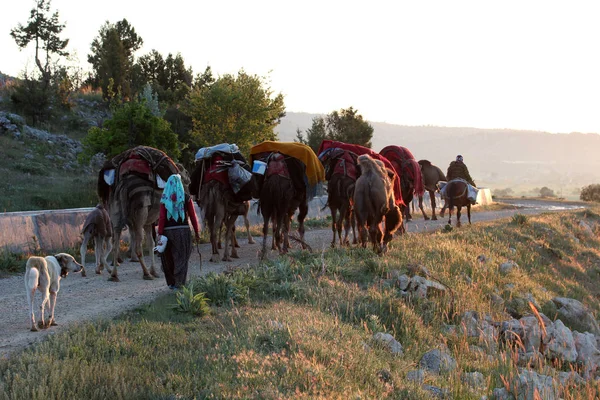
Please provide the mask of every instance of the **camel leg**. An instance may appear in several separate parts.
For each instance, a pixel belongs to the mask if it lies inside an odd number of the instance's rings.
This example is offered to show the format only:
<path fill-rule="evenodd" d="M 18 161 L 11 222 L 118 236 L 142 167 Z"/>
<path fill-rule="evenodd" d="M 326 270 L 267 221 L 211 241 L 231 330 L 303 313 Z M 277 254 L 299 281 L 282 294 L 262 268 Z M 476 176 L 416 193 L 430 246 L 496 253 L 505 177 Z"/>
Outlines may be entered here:
<path fill-rule="evenodd" d="M 232 246 L 234 248 L 240 248 L 240 246 L 237 240 L 236 233 L 235 221 L 237 220 L 237 216 L 235 216 L 234 219 L 233 226 L 231 227 L 232 231 L 232 238 L 231 236 Z M 226 229 L 227 231 L 227 226 Z"/>
<path fill-rule="evenodd" d="M 430 219 L 425 212 L 423 204 L 423 197 L 422 195 L 418 197 L 418 206 L 422 213 L 425 221 Z"/>
<path fill-rule="evenodd" d="M 331 214 L 332 220 L 332 233 L 333 235 L 331 244 L 331 248 L 335 248 L 336 240 L 336 236 L 337 226 L 336 228 L 337 222 L 337 217 L 336 219 L 337 210 L 334 206 L 330 204 L 329 206 Z"/>
<path fill-rule="evenodd" d="M 250 223 L 246 213 L 243 217 L 244 217 L 244 223 L 247 231 L 248 239 L 248 244 L 255 244 L 255 242 L 251 234 L 250 227 Z"/>
<path fill-rule="evenodd" d="M 263 261 L 266 256 L 267 252 L 266 247 L 267 249 L 267 237 L 269 229 L 269 224 L 270 216 L 269 212 L 268 214 L 264 208 L 262 212 L 263 216 L 263 238 L 262 249 L 260 253 L 260 259 Z M 274 242 L 274 237 L 273 240 Z"/>
<path fill-rule="evenodd" d="M 217 248 L 220 249 L 222 249 L 222 244 L 221 237 L 222 231 L 222 227 L 223 226 L 219 227 L 218 234 Z"/>
<path fill-rule="evenodd" d="M 457 222 L 456 226 L 459 227 L 461 226 L 460 218 L 461 216 L 461 210 L 462 206 L 457 206 Z"/>
<path fill-rule="evenodd" d="M 284 217 L 282 219 L 279 224 L 282 231 L 283 239 L 283 247 L 281 251 L 280 250 L 280 254 L 287 254 L 289 250 L 289 233 L 291 222 L 291 216 L 286 217 L 284 213 Z"/>
<path fill-rule="evenodd" d="M 430 199 L 432 210 L 432 220 L 437 220 L 436 211 L 436 200 L 435 193 L 432 191 L 428 191 L 430 195 Z M 441 216 L 444 217 L 444 209 L 442 209 Z"/>
<path fill-rule="evenodd" d="M 341 248 L 344 244 L 344 242 L 342 239 L 342 230 L 344 226 L 344 220 L 346 216 L 347 211 L 347 207 L 345 207 L 343 203 L 339 209 L 339 215 L 337 223 L 337 231 L 339 242 Z"/>
<path fill-rule="evenodd" d="M 143 256 L 143 252 L 142 243 L 144 236 L 144 226 L 135 226 L 135 240 L 131 244 L 131 248 L 135 253 L 137 255 L 138 259 L 143 271 L 143 280 L 150 280 L 155 279 L 149 272 L 145 264 Z M 145 221 L 146 217 L 144 216 L 139 219 L 139 215 L 137 221 Z M 132 231 L 134 230 L 130 229 Z"/>
<path fill-rule="evenodd" d="M 44 314 L 45 312 L 45 308 L 49 306 L 49 302 L 50 302 L 49 298 L 49 294 L 47 291 L 42 293 L 43 297 L 42 302 L 40 308 L 40 319 L 38 322 L 38 326 L 44 328 L 46 327 L 45 322 Z"/>
<path fill-rule="evenodd" d="M 151 260 L 150 273 L 153 277 L 157 278 L 160 276 L 156 270 L 155 265 L 155 258 L 153 249 L 155 245 L 153 231 L 154 228 L 152 224 L 144 226 L 145 232 L 145 238 L 149 255 L 150 255 Z"/>
<path fill-rule="evenodd" d="M 308 213 L 308 204 L 306 198 L 306 194 L 299 206 L 298 223 L 299 224 L 298 231 L 300 235 L 301 240 L 304 241 L 305 229 L 304 225 L 304 221 Z M 306 250 L 306 245 L 302 243 L 302 248 Z M 290 224 L 288 223 L 287 222 L 288 231 L 289 233 L 289 228 Z M 291 221 L 291 216 L 290 219 Z"/>
<path fill-rule="evenodd" d="M 227 215 L 225 222 L 225 232 L 224 255 L 221 261 L 231 262 L 231 257 L 238 258 L 237 251 L 233 243 L 235 232 L 233 226 L 237 217 L 236 215 Z M 232 241 L 231 252 L 231 256 L 230 258 L 229 251 L 229 243 L 230 239 Z"/>
<path fill-rule="evenodd" d="M 353 233 L 353 243 L 354 245 L 358 244 L 357 233 L 357 229 L 356 222 L 355 213 L 353 209 L 352 209 L 349 211 L 350 215 L 350 221 Z"/>
<path fill-rule="evenodd" d="M 87 250 L 88 243 L 90 239 L 91 234 L 87 231 L 84 234 L 83 241 L 80 248 L 80 252 L 82 269 L 81 272 L 82 272 L 82 276 L 85 277 L 86 275 L 84 267 L 85 267 L 85 257 Z M 96 256 L 96 260 L 98 258 L 97 254 Z M 96 243 L 97 239 L 95 239 Z"/>
<path fill-rule="evenodd" d="M 344 215 L 344 231 L 345 231 L 343 243 L 345 245 L 350 245 L 349 238 L 349 234 L 351 226 L 351 221 L 352 215 L 351 210 L 349 205 L 348 205 L 345 210 Z"/>
<path fill-rule="evenodd" d="M 279 238 L 276 238 L 275 232 L 276 230 L 276 221 L 274 216 L 273 215 L 272 222 L 272 234 L 273 232 L 272 245 L 271 250 L 277 250 L 278 248 L 275 242 L 279 240 Z"/>
<path fill-rule="evenodd" d="M 451 206 L 448 207 L 449 212 L 449 216 L 448 225 L 451 225 L 451 220 L 453 207 Z"/>
<path fill-rule="evenodd" d="M 111 275 L 108 280 L 115 282 L 119 282 L 118 273 L 118 269 L 119 263 L 118 261 L 119 257 L 121 230 L 117 229 L 113 229 L 113 266 L 112 270 Z"/>

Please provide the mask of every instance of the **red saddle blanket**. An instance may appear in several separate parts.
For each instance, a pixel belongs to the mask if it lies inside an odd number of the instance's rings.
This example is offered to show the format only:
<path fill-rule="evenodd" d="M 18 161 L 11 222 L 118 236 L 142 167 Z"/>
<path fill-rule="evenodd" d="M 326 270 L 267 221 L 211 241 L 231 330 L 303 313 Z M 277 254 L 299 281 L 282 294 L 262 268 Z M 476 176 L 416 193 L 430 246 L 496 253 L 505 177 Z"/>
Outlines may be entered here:
<path fill-rule="evenodd" d="M 210 160 L 205 167 L 205 171 L 204 176 L 203 183 L 206 183 L 215 180 L 220 182 L 226 186 L 226 187 L 230 187 L 229 179 L 228 174 L 228 169 L 222 165 L 221 165 L 220 161 L 223 161 L 225 159 L 219 155 L 214 155 Z"/>
<path fill-rule="evenodd" d="M 148 176 L 148 180 L 152 180 L 152 171 L 150 166 L 148 162 L 137 155 L 133 154 L 130 158 L 122 162 L 119 168 L 119 176 L 123 176 L 133 172 Z"/>
<path fill-rule="evenodd" d="M 358 176 L 356 161 L 352 156 L 349 151 L 344 151 L 337 159 L 334 169 L 333 175 L 337 174 L 347 176 L 352 179 L 356 180 Z"/>
<path fill-rule="evenodd" d="M 270 157 L 267 166 L 266 175 L 267 177 L 277 175 L 290 179 L 290 175 L 286 164 L 284 155 L 277 153 L 273 153 Z"/>

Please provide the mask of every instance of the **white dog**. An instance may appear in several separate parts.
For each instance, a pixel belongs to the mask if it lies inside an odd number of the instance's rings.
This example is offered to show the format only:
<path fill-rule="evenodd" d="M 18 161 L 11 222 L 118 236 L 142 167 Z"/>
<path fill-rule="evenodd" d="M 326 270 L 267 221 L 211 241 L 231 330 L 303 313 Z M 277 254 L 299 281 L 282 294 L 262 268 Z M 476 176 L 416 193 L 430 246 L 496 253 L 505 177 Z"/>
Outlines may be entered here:
<path fill-rule="evenodd" d="M 25 284 L 31 320 L 31 331 L 38 331 L 35 321 L 34 310 L 34 296 L 37 289 L 42 293 L 42 300 L 40 318 L 40 327 L 46 328 L 52 325 L 57 325 L 54 320 L 54 312 L 57 294 L 60 288 L 60 279 L 66 277 L 69 271 L 80 272 L 83 268 L 81 264 L 77 263 L 71 255 L 64 253 L 60 253 L 54 256 L 39 257 L 35 256 L 30 257 L 26 263 Z M 44 310 L 47 305 L 51 316 L 46 323 L 44 320 Z"/>

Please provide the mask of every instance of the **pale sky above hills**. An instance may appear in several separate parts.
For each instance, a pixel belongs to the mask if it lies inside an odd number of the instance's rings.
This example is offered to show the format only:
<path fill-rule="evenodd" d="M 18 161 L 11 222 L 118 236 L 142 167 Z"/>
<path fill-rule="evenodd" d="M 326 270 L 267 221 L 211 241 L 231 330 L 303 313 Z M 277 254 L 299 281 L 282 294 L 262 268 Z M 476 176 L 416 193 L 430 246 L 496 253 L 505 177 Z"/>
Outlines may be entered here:
<path fill-rule="evenodd" d="M 52 0 L 51 9 L 59 11 L 61 21 L 67 24 L 63 37 L 70 39 L 69 49 L 77 54 L 83 69 L 89 69 L 86 59 L 92 41 L 105 21 L 116 22 L 126 17 L 144 41 L 144 47 L 135 55 L 140 56 L 155 48 L 164 55 L 180 53 L 196 75 L 210 65 L 216 74 L 235 73 L 243 68 L 249 73 L 269 77 L 273 91 L 284 93 L 288 111 L 322 113 L 353 106 L 368 120 L 407 125 L 428 125 L 526 129 L 554 132 L 600 132 L 600 26 L 597 22 L 600 6 L 597 1 L 381 1 L 347 1 L 307 0 L 301 1 L 235 0 L 205 1 L 105 0 L 101 2 L 82 0 Z M 0 27 L 0 71 L 17 77 L 25 66 L 33 68 L 33 48 L 21 53 L 9 34 L 11 28 L 27 22 L 34 0 L 0 0 L 2 23 Z"/>

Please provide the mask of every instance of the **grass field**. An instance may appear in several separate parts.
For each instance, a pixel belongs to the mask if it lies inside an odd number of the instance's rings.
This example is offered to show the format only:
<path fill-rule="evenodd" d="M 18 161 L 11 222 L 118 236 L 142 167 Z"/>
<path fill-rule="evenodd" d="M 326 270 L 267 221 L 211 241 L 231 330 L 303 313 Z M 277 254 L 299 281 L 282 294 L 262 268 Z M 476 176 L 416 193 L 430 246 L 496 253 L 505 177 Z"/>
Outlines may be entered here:
<path fill-rule="evenodd" d="M 598 233 L 587 235 L 577 225 L 582 218 L 594 225 L 600 222 L 600 209 L 583 211 L 514 218 L 510 221 L 483 223 L 448 232 L 409 234 L 395 240 L 391 251 L 382 258 L 365 249 L 335 249 L 320 253 L 296 252 L 247 270 L 237 270 L 225 275 L 209 275 L 188 285 L 188 290 L 167 295 L 116 320 L 82 324 L 6 360 L 0 361 L 0 398 L 177 399 L 200 398 L 278 399 L 282 398 L 425 399 L 431 396 L 426 387 L 406 379 L 407 372 L 415 369 L 423 353 L 435 348 L 445 349 L 457 360 L 457 369 L 443 375 L 427 374 L 424 383 L 448 391 L 450 398 L 477 399 L 501 386 L 518 372 L 511 349 L 495 346 L 487 352 L 478 350 L 473 340 L 447 327 L 461 325 L 460 315 L 469 310 L 489 315 L 495 322 L 509 319 L 503 306 L 491 299 L 495 293 L 507 304 L 530 293 L 540 305 L 556 296 L 577 298 L 598 315 L 600 260 Z M 413 270 L 420 264 L 453 291 L 422 299 L 401 297 L 392 276 Z M 584 384 L 561 387 L 562 397 L 568 399 L 598 398 L 599 386 L 592 380 Z M 403 345 L 403 356 L 394 355 L 372 339 L 375 332 L 389 332 Z M 465 373 L 478 371 L 484 375 L 484 385 L 474 390 L 460 382 Z M 520 266 L 505 276 L 497 268 L 509 258 Z M 538 372 L 553 376 L 570 366 L 555 368 L 546 365 Z M 482 264 L 476 258 L 484 254 L 488 261 Z"/>

